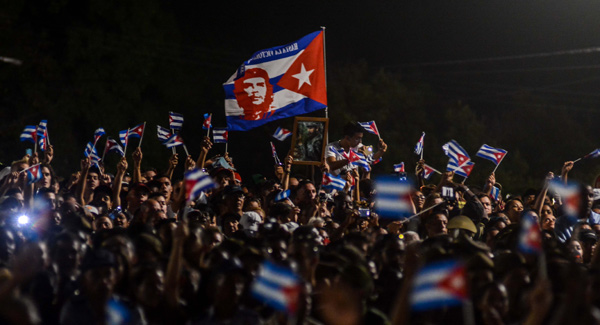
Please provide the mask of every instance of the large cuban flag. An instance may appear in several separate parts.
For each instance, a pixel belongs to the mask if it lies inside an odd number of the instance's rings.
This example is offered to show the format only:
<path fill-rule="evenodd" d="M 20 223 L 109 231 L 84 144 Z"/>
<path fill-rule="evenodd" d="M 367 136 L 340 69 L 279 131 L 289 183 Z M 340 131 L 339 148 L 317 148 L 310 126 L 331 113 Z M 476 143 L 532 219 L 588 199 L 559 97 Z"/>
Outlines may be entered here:
<path fill-rule="evenodd" d="M 239 69 L 224 83 L 225 97 L 225 112 L 229 131 L 245 131 L 278 119 L 312 112 L 327 107 L 327 100 L 323 48 L 323 31 L 318 31 L 310 34 L 293 43 L 259 51 L 241 65 Z"/>

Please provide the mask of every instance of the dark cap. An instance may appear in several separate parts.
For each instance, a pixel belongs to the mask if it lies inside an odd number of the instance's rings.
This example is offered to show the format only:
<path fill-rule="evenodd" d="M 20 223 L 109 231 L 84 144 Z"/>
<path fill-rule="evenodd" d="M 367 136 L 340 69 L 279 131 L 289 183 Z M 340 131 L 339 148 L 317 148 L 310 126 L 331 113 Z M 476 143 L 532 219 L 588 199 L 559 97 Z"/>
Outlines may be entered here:
<path fill-rule="evenodd" d="M 130 191 L 138 191 L 142 192 L 151 193 L 151 191 L 149 187 L 146 184 L 142 183 L 135 183 L 130 187 Z"/>
<path fill-rule="evenodd" d="M 222 194 L 223 194 L 223 197 L 233 194 L 238 193 L 244 193 L 241 187 L 239 186 L 231 185 L 229 185 L 225 187 Z"/>
<path fill-rule="evenodd" d="M 597 237 L 596 233 L 592 230 L 588 229 L 581 229 L 578 236 L 579 240 L 583 242 L 593 242 L 593 243 L 597 242 Z"/>
<path fill-rule="evenodd" d="M 93 269 L 103 267 L 115 267 L 117 266 L 115 257 L 113 253 L 105 249 L 95 249 L 97 250 L 92 250 L 87 253 L 84 258 L 82 264 L 82 272 Z"/>

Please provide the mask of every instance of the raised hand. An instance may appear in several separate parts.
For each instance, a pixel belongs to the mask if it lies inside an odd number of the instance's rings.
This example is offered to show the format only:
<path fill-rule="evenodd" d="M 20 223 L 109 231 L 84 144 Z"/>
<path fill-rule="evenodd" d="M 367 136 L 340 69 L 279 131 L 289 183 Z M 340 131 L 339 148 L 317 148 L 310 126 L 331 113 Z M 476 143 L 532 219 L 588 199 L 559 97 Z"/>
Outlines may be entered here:
<path fill-rule="evenodd" d="M 120 172 L 125 173 L 128 167 L 128 165 L 127 161 L 125 157 L 122 157 L 118 164 L 117 165 L 117 170 Z"/>
<path fill-rule="evenodd" d="M 43 163 L 48 164 L 50 164 L 53 158 L 54 154 L 54 150 L 52 145 L 49 145 L 47 149 L 44 153 L 44 156 Z"/>
<path fill-rule="evenodd" d="M 143 156 L 142 152 L 140 147 L 136 148 L 132 155 L 133 160 L 134 164 L 138 165 L 141 163 Z"/>
<path fill-rule="evenodd" d="M 185 162 L 185 170 L 188 171 L 195 169 L 196 163 L 190 155 L 188 155 Z"/>
<path fill-rule="evenodd" d="M 178 164 L 178 153 L 177 155 L 176 153 L 172 155 L 169 160 L 169 167 L 173 169 L 175 169 Z"/>

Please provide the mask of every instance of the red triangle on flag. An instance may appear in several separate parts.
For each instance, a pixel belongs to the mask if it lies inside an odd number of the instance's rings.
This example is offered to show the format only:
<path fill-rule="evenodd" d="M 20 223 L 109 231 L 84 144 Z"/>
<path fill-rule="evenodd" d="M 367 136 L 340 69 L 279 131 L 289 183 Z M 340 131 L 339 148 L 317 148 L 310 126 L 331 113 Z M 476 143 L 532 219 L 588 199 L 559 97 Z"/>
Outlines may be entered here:
<path fill-rule="evenodd" d="M 466 165 L 462 167 L 463 171 L 468 175 L 466 176 L 470 175 L 471 172 L 474 166 L 474 164 L 470 165 Z"/>
<path fill-rule="evenodd" d="M 327 99 L 325 75 L 323 51 L 323 32 L 320 32 L 296 59 L 289 68 L 286 73 L 282 76 L 277 85 L 288 90 L 304 95 L 309 98 L 322 104 L 327 105 Z"/>
<path fill-rule="evenodd" d="M 444 290 L 451 294 L 460 299 L 465 299 L 468 295 L 467 290 L 467 286 L 465 274 L 465 268 L 461 266 L 451 271 L 446 277 L 439 282 L 439 287 Z"/>
<path fill-rule="evenodd" d="M 465 156 L 459 153 L 457 153 L 457 157 L 459 164 L 459 166 L 463 164 L 464 162 L 468 160 L 469 159 Z"/>

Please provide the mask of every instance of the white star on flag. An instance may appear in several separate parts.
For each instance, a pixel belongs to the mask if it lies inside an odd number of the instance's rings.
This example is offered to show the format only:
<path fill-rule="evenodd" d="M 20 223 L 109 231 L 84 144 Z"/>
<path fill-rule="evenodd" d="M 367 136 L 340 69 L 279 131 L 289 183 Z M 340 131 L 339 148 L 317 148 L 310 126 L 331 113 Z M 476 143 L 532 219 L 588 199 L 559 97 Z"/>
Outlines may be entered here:
<path fill-rule="evenodd" d="M 304 83 L 306 83 L 311 86 L 312 86 L 311 82 L 310 81 L 310 76 L 314 71 L 314 69 L 307 71 L 304 66 L 304 64 L 302 64 L 300 73 L 291 76 L 299 80 L 298 90 L 302 87 Z"/>

